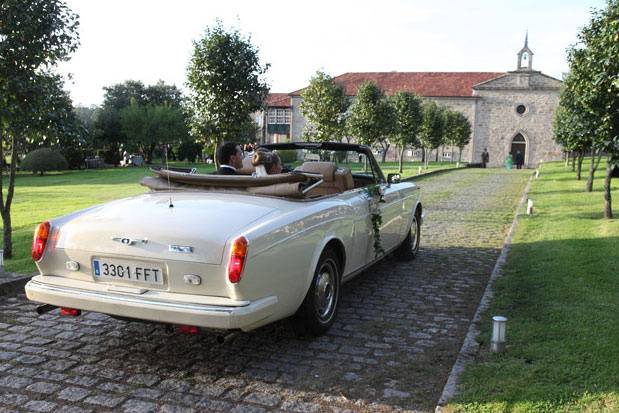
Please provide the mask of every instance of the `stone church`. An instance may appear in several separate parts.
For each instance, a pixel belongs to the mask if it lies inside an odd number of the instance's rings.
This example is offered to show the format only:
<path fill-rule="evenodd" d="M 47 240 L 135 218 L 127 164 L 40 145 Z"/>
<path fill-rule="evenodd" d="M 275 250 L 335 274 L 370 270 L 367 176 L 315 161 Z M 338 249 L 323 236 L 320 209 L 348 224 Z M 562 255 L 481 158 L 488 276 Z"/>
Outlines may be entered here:
<path fill-rule="evenodd" d="M 517 150 L 524 154 L 526 167 L 534 167 L 542 160 L 561 159 L 562 149 L 553 139 L 552 123 L 555 110 L 558 105 L 561 81 L 533 69 L 533 55 L 526 36 L 524 46 L 518 53 L 516 70 L 505 72 L 390 72 L 346 73 L 334 78 L 335 82 L 343 87 L 347 96 L 354 97 L 359 86 L 366 81 L 374 81 L 388 96 L 400 90 L 413 92 L 422 97 L 461 112 L 469 119 L 472 127 L 471 142 L 463 149 L 462 160 L 466 162 L 480 162 L 484 147 L 490 152 L 490 166 L 502 166 L 510 153 L 514 156 Z M 301 90 L 290 93 L 272 93 L 267 98 L 266 111 L 256 118 L 262 128 L 260 140 L 269 143 L 301 140 L 305 121 L 300 109 L 302 99 Z M 439 148 L 438 158 L 445 160 L 458 159 L 458 148 Z M 410 151 L 406 154 L 409 159 L 418 159 L 421 151 Z"/>

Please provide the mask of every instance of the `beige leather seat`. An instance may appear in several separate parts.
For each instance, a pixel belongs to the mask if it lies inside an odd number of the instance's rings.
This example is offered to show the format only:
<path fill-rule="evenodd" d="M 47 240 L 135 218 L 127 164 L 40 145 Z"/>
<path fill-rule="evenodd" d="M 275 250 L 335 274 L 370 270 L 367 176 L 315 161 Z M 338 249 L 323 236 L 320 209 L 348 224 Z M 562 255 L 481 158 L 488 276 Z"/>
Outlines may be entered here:
<path fill-rule="evenodd" d="M 354 188 L 354 182 L 350 168 L 338 167 L 335 163 L 331 162 L 316 161 L 314 162 L 305 162 L 294 170 L 309 173 L 321 174 L 323 177 L 323 182 L 318 186 L 306 194 L 310 197 L 315 196 L 335 194 L 343 192 Z"/>

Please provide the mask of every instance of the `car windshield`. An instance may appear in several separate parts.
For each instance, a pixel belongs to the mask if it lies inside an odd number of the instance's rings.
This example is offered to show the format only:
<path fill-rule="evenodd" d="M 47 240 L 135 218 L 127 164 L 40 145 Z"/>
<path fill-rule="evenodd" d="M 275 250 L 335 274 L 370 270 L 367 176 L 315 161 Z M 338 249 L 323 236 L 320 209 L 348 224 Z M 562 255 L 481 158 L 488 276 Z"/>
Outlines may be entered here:
<path fill-rule="evenodd" d="M 312 149 L 299 149 L 277 150 L 273 151 L 280 155 L 283 162 L 288 168 L 293 169 L 299 166 L 305 162 L 318 161 L 334 162 L 338 167 L 344 167 L 350 169 L 353 174 L 359 176 L 365 176 L 369 178 L 376 179 L 376 173 L 373 168 L 371 162 L 365 153 L 348 150 L 331 150 L 311 148 Z"/>

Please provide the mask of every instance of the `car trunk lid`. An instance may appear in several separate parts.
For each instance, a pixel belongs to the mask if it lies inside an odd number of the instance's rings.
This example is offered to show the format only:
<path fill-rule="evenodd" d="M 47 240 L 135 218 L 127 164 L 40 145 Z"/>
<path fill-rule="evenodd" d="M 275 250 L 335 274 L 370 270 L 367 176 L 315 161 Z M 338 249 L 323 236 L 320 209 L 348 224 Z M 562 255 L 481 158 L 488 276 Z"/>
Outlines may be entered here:
<path fill-rule="evenodd" d="M 55 248 L 76 251 L 88 251 L 94 256 L 137 256 L 145 259 L 168 260 L 178 260 L 208 264 L 221 264 L 226 243 L 229 238 L 260 218 L 272 213 L 275 209 L 246 195 L 221 195 L 202 193 L 173 194 L 153 193 L 105 204 L 59 220 L 60 231 L 55 238 Z"/>

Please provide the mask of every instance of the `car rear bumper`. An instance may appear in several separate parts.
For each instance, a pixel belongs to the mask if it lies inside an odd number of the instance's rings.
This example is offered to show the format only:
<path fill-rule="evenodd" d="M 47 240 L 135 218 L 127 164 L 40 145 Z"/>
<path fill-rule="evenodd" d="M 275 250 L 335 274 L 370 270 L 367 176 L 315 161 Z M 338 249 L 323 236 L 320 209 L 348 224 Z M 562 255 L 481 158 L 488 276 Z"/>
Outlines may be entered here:
<path fill-rule="evenodd" d="M 264 324 L 266 319 L 272 316 L 278 300 L 275 296 L 267 297 L 254 301 L 240 302 L 240 306 L 227 306 L 171 301 L 131 294 L 123 294 L 74 288 L 45 283 L 34 280 L 30 280 L 25 287 L 26 294 L 29 300 L 61 307 L 67 307 L 125 317 L 166 323 L 181 324 L 220 329 L 239 329 L 247 331 Z"/>

